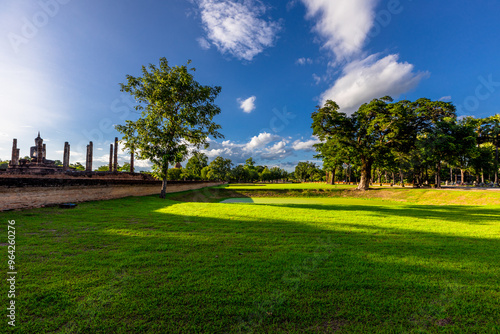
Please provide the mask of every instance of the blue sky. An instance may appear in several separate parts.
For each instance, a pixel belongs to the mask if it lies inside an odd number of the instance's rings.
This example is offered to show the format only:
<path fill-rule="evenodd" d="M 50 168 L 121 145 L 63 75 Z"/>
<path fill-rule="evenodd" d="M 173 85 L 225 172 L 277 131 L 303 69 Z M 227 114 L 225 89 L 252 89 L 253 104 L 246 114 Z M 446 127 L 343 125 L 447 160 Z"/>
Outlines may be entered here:
<path fill-rule="evenodd" d="M 222 92 L 216 101 L 223 111 L 215 120 L 222 125 L 223 140 L 210 140 L 211 146 L 205 153 L 211 158 L 221 155 L 238 164 L 251 156 L 260 164 L 291 169 L 300 161 L 315 161 L 312 145 L 318 141 L 312 135 L 310 114 L 327 99 L 334 99 L 347 114 L 355 111 L 359 105 L 374 98 L 389 95 L 397 99 L 416 99 L 421 97 L 451 101 L 457 106 L 459 115 L 487 116 L 500 111 L 500 19 L 500 2 L 491 0 L 466 1 L 356 0 L 223 1 L 215 0 L 113 0 L 105 1 L 43 0 L 26 2 L 7 0 L 0 4 L 0 159 L 10 159 L 12 139 L 17 137 L 22 156 L 27 155 L 39 130 L 47 145 L 48 158 L 61 160 L 65 140 L 71 144 L 71 160 L 84 163 L 85 147 L 91 139 L 94 143 L 95 167 L 108 161 L 109 145 L 118 134 L 112 126 L 138 117 L 131 109 L 134 101 L 118 89 L 127 74 L 140 75 L 141 66 L 157 62 L 165 56 L 172 65 L 184 65 L 189 58 L 196 69 L 195 78 L 202 84 L 222 86 Z M 121 163 L 127 159 L 127 152 L 121 152 Z"/>

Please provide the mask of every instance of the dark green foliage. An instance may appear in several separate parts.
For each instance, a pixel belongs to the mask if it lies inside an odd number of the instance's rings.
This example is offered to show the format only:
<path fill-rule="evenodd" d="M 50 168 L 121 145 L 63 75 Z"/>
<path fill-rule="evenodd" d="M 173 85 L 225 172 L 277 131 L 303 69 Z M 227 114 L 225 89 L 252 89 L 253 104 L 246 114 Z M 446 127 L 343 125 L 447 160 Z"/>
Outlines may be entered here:
<path fill-rule="evenodd" d="M 210 163 L 207 168 L 206 173 L 206 179 L 211 180 L 225 181 L 229 181 L 231 177 L 231 173 L 232 163 L 230 159 L 225 159 L 219 156 Z"/>
<path fill-rule="evenodd" d="M 84 166 L 79 162 L 75 162 L 77 163 L 71 164 L 70 165 L 71 168 L 75 168 L 78 171 L 83 171 L 85 170 L 85 166 Z"/>
<path fill-rule="evenodd" d="M 308 162 L 299 162 L 295 169 L 294 174 L 295 179 L 299 181 L 321 181 L 322 179 L 323 172 L 317 167 L 315 163 L 310 162 L 306 161 Z"/>
<path fill-rule="evenodd" d="M 0 160 L 0 170 L 6 170 L 8 167 L 10 161 L 6 161 L 8 160 L 4 161 Z"/>
<path fill-rule="evenodd" d="M 186 165 L 186 173 L 189 179 L 197 179 L 197 180 L 201 179 L 201 171 L 204 167 L 208 166 L 208 158 L 204 153 L 198 152 L 194 152 L 193 155 L 188 161 Z"/>

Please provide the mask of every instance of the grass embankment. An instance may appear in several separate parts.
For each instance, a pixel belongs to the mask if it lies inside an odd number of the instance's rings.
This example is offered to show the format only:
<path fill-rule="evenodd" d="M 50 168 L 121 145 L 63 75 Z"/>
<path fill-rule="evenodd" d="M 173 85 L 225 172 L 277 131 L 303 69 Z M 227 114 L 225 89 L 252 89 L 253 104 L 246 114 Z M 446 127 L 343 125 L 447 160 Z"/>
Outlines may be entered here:
<path fill-rule="evenodd" d="M 331 198 L 329 205 L 307 204 L 234 204 L 180 202 L 149 197 L 82 203 L 72 210 L 52 208 L 0 213 L 5 228 L 7 220 L 16 219 L 17 309 L 16 330 L 25 333 L 228 333 L 246 332 L 267 333 L 322 333 L 335 332 L 356 333 L 385 332 L 436 333 L 497 333 L 500 326 L 500 206 L 436 206 L 342 198 Z M 7 246 L 1 246 L 1 262 L 7 264 Z M 0 305 L 7 306 L 7 284 L 4 293 L 0 294 Z M 6 318 L 0 330 L 7 333 Z"/>
<path fill-rule="evenodd" d="M 170 198 L 175 200 L 201 202 L 218 202 L 223 199 L 248 197 L 252 198 L 269 197 L 301 197 L 324 198 L 353 198 L 406 203 L 411 204 L 450 205 L 500 205 L 500 191 L 484 190 L 449 190 L 401 188 L 374 187 L 367 191 L 356 191 L 355 186 L 318 184 L 234 184 L 205 189 L 197 192 L 187 192 L 172 194 Z"/>

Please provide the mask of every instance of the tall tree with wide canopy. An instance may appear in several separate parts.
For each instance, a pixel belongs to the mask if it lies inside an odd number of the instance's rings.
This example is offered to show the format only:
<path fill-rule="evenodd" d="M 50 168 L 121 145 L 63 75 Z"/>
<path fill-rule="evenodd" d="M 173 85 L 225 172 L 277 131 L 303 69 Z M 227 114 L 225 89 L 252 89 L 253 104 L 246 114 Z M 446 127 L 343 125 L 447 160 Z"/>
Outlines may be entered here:
<path fill-rule="evenodd" d="M 344 113 L 339 111 L 339 106 L 334 101 L 328 100 L 322 108 L 318 107 L 317 111 L 312 114 L 313 122 L 312 126 L 313 130 L 313 134 L 318 136 L 322 142 L 332 142 L 350 149 L 353 155 L 360 159 L 361 167 L 361 179 L 357 189 L 360 190 L 368 190 L 371 178 L 372 166 L 375 160 L 381 156 L 388 153 L 391 146 L 395 146 L 398 134 L 402 133 L 404 126 L 402 122 L 402 118 L 397 115 L 398 108 L 393 108 L 388 103 L 393 101 L 389 96 L 384 98 L 372 100 L 370 103 L 364 104 L 354 113 L 350 117 Z"/>
<path fill-rule="evenodd" d="M 354 157 L 360 160 L 361 179 L 357 190 L 368 190 L 372 175 L 372 166 L 377 161 L 381 161 L 394 151 L 404 153 L 408 152 L 415 147 L 417 136 L 444 117 L 454 115 L 455 109 L 451 104 L 439 101 L 431 101 L 427 99 L 420 99 L 414 102 L 406 100 L 392 103 L 393 99 L 387 96 L 362 105 L 356 112 L 349 116 L 339 111 L 339 107 L 334 101 L 328 100 L 323 107 L 318 107 L 316 112 L 312 114 L 313 122 L 312 126 L 314 134 L 318 136 L 322 142 L 332 142 L 350 149 Z"/>
<path fill-rule="evenodd" d="M 188 69 L 189 60 L 186 65 L 171 67 L 165 58 L 161 58 L 158 66 L 151 64 L 147 67 L 142 66 L 142 77 L 127 76 L 127 83 L 121 84 L 121 90 L 131 94 L 137 103 L 135 109 L 141 113 L 140 118 L 135 121 L 127 120 L 125 125 L 119 125 L 115 128 L 123 134 L 123 140 L 125 147 L 135 152 L 139 159 L 150 160 L 153 164 L 153 168 L 163 182 L 160 198 L 165 198 L 169 164 L 182 161 L 188 153 L 188 146 L 201 147 L 208 147 L 207 137 L 211 136 L 215 138 L 224 138 L 218 130 L 222 127 L 214 122 L 213 118 L 220 113 L 220 109 L 214 102 L 221 90 L 219 86 L 205 86 L 195 81 L 193 76 L 194 68 Z"/>

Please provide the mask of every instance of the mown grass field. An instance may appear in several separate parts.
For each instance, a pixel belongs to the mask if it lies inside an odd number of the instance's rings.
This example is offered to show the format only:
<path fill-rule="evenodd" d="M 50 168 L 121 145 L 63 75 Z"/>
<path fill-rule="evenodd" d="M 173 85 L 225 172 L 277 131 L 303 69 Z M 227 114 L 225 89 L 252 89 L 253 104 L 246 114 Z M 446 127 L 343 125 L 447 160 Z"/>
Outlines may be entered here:
<path fill-rule="evenodd" d="M 500 205 L 457 205 L 464 193 L 436 191 L 436 202 L 448 201 L 451 205 L 426 205 L 428 190 L 409 190 L 405 193 L 379 195 L 381 190 L 358 196 L 348 192 L 347 187 L 333 188 L 338 196 L 317 189 L 331 186 L 294 185 L 294 190 L 281 185 L 261 187 L 265 192 L 282 189 L 281 196 L 303 197 L 292 203 L 274 198 L 268 200 L 259 195 L 255 200 L 263 203 L 212 203 L 225 197 L 236 197 L 235 188 L 248 198 L 243 185 L 171 195 L 169 200 L 160 200 L 155 196 L 83 203 L 71 210 L 52 208 L 0 213 L 6 243 L 7 220 L 16 220 L 16 256 L 18 271 L 15 331 L 21 333 L 437 333 L 499 333 L 500 327 Z M 478 202 L 498 200 L 497 192 L 463 192 Z M 2 243 L 0 258 L 7 273 L 7 247 Z M 4 293 L 0 293 L 0 304 L 6 307 L 8 286 L 4 283 Z M 0 331 L 10 332 L 5 315 Z"/>

